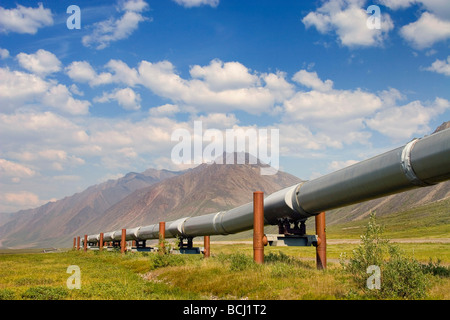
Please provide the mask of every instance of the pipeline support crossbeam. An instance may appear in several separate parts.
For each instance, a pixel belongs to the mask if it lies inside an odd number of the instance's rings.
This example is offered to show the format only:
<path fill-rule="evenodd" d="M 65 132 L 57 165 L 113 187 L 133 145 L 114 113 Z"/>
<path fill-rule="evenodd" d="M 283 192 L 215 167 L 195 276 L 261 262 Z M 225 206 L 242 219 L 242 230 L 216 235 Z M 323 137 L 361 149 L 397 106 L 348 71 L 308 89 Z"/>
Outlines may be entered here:
<path fill-rule="evenodd" d="M 325 211 L 421 187 L 429 186 L 450 179 L 450 128 L 419 139 L 415 139 L 403 146 L 345 168 L 310 181 L 302 182 L 274 193 L 264 198 L 264 225 L 276 225 L 283 220 L 294 222 L 300 222 Z M 165 238 L 173 238 L 177 237 L 190 238 L 200 236 L 225 235 L 253 229 L 253 203 L 251 202 L 230 210 L 193 217 L 186 217 L 165 223 Z M 159 238 L 159 224 L 154 224 L 127 229 L 125 236 L 126 240 L 133 240 L 140 241 Z M 104 233 L 102 241 L 121 241 L 121 230 Z M 99 242 L 100 234 L 88 235 L 88 242 Z"/>

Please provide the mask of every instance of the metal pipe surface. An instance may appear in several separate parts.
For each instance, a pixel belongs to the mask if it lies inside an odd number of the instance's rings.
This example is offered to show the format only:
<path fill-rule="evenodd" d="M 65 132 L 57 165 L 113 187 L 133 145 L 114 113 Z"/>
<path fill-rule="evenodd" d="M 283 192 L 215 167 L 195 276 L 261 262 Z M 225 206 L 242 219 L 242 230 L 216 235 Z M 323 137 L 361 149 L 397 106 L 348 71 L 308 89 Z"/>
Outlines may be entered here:
<path fill-rule="evenodd" d="M 301 184 L 297 188 L 293 201 L 295 209 L 306 217 L 312 216 L 319 212 L 333 209 L 409 190 L 414 188 L 429 186 L 450 179 L 450 128 L 420 139 L 415 139 L 404 146 L 350 166 L 335 172 Z"/>
<path fill-rule="evenodd" d="M 450 128 L 419 139 L 415 139 L 403 146 L 316 179 L 300 183 L 271 194 L 264 199 L 264 225 L 276 225 L 280 219 L 287 219 L 295 221 L 304 220 L 325 211 L 421 187 L 429 186 L 450 179 Z M 192 237 L 210 235 L 225 235 L 253 229 L 253 204 L 251 202 L 233 209 L 194 217 L 187 217 L 165 223 L 166 238 L 172 238 L 178 236 L 185 237 Z M 159 233 L 158 224 L 136 227 L 132 236 L 134 240 L 159 239 Z M 115 240 L 115 232 L 104 234 L 105 241 Z"/>

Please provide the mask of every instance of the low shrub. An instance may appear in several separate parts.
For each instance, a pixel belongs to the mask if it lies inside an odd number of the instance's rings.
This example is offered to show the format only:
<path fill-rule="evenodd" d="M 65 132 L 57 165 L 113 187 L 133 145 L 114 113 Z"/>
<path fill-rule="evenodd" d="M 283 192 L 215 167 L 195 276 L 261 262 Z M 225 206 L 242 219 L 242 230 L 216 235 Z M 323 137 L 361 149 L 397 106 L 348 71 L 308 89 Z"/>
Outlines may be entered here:
<path fill-rule="evenodd" d="M 31 287 L 25 291 L 22 295 L 22 299 L 41 300 L 60 300 L 66 298 L 68 295 L 68 289 L 61 287 L 35 286 L 37 287 Z"/>
<path fill-rule="evenodd" d="M 423 272 L 437 276 L 442 277 L 450 277 L 450 267 L 443 266 L 441 265 L 441 261 L 439 259 L 435 262 L 434 263 L 430 257 L 429 263 L 421 266 L 423 271 Z"/>
<path fill-rule="evenodd" d="M 246 270 L 254 266 L 255 264 L 252 257 L 249 256 L 242 253 L 237 253 L 235 254 L 231 254 L 229 258 L 230 260 L 230 270 L 235 271 L 241 271 Z"/>
<path fill-rule="evenodd" d="M 256 265 L 253 260 L 253 258 L 243 253 L 237 253 L 227 254 L 219 253 L 215 258 L 221 263 L 225 265 L 228 265 L 230 270 L 233 271 L 241 271 L 249 269 L 255 267 Z"/>
<path fill-rule="evenodd" d="M 15 294 L 12 290 L 6 289 L 0 289 L 0 300 L 11 300 L 15 299 Z"/>
<path fill-rule="evenodd" d="M 181 255 L 167 254 L 162 255 L 160 254 L 155 254 L 150 256 L 150 257 L 152 264 L 152 269 L 154 269 L 171 266 L 180 266 L 185 264 L 185 260 Z"/>
<path fill-rule="evenodd" d="M 287 263 L 289 264 L 294 262 L 294 259 L 291 257 L 280 251 L 277 253 L 270 252 L 269 254 L 268 254 L 264 256 L 264 262 L 267 263 L 271 263 L 278 262 Z"/>
<path fill-rule="evenodd" d="M 375 214 L 371 213 L 365 233 L 361 237 L 361 243 L 353 252 L 353 254 L 349 261 L 341 260 L 341 264 L 345 270 L 352 274 L 359 288 L 363 289 L 367 296 L 382 299 L 419 299 L 425 297 L 429 281 L 420 263 L 414 259 L 408 258 L 404 256 L 398 247 L 392 244 L 382 236 L 383 230 L 382 226 L 377 225 L 376 221 Z M 375 269 L 379 270 L 379 274 L 369 274 Z M 371 282 L 375 277 L 378 277 L 378 284 Z"/>
<path fill-rule="evenodd" d="M 428 282 L 428 278 L 423 271 L 420 263 L 414 259 L 410 259 L 405 257 L 398 252 L 391 252 L 391 258 L 383 264 L 382 275 L 381 281 L 382 282 L 379 294 L 384 298 L 395 298 L 418 299 L 425 297 Z"/>

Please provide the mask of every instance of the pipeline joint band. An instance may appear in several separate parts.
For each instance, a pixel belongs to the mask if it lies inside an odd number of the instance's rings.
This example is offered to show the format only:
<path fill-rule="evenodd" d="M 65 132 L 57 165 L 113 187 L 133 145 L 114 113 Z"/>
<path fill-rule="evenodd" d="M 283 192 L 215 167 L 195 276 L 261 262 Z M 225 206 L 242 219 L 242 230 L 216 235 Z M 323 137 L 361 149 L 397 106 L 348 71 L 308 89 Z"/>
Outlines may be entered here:
<path fill-rule="evenodd" d="M 307 218 L 315 215 L 304 210 L 301 206 L 298 200 L 298 194 L 300 193 L 300 189 L 302 185 L 306 183 L 308 181 L 304 181 L 304 182 L 299 183 L 292 195 L 292 203 L 295 210 L 295 211 L 301 215 L 301 218 Z"/>
<path fill-rule="evenodd" d="M 231 233 L 227 232 L 223 226 L 222 221 L 223 216 L 226 211 L 220 211 L 214 216 L 213 220 L 213 224 L 214 230 L 218 233 L 223 235 L 227 235 Z"/>
<path fill-rule="evenodd" d="M 420 139 L 414 139 L 408 143 L 403 149 L 401 157 L 401 166 L 404 173 L 408 180 L 413 184 L 417 186 L 424 187 L 429 186 L 431 185 L 419 179 L 416 175 L 412 167 L 411 160 L 411 152 L 415 144 Z"/>

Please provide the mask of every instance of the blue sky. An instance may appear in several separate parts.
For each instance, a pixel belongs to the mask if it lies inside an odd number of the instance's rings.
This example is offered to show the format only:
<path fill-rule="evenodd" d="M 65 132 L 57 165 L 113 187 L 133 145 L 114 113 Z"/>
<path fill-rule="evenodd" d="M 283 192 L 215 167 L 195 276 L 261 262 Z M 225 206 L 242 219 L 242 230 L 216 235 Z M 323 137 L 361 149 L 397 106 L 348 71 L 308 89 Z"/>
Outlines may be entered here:
<path fill-rule="evenodd" d="M 280 169 L 304 179 L 311 179 L 402 145 L 413 138 L 429 134 L 441 123 L 450 119 L 450 3 L 446 0 L 326 0 L 320 1 L 142 0 L 93 1 L 72 0 L 68 1 L 1 1 L 0 9 L 0 213 L 38 206 L 83 190 L 91 185 L 149 168 L 179 170 L 193 165 L 177 165 L 171 159 L 171 151 L 177 143 L 171 140 L 172 132 L 181 128 L 193 132 L 194 121 L 202 120 L 204 129 L 279 129 Z M 80 7 L 81 29 L 69 29 L 66 23 L 71 14 L 66 12 L 70 4 Z M 375 18 L 374 12 L 366 13 L 370 4 L 380 8 L 380 28 L 369 28 L 366 20 Z"/>

